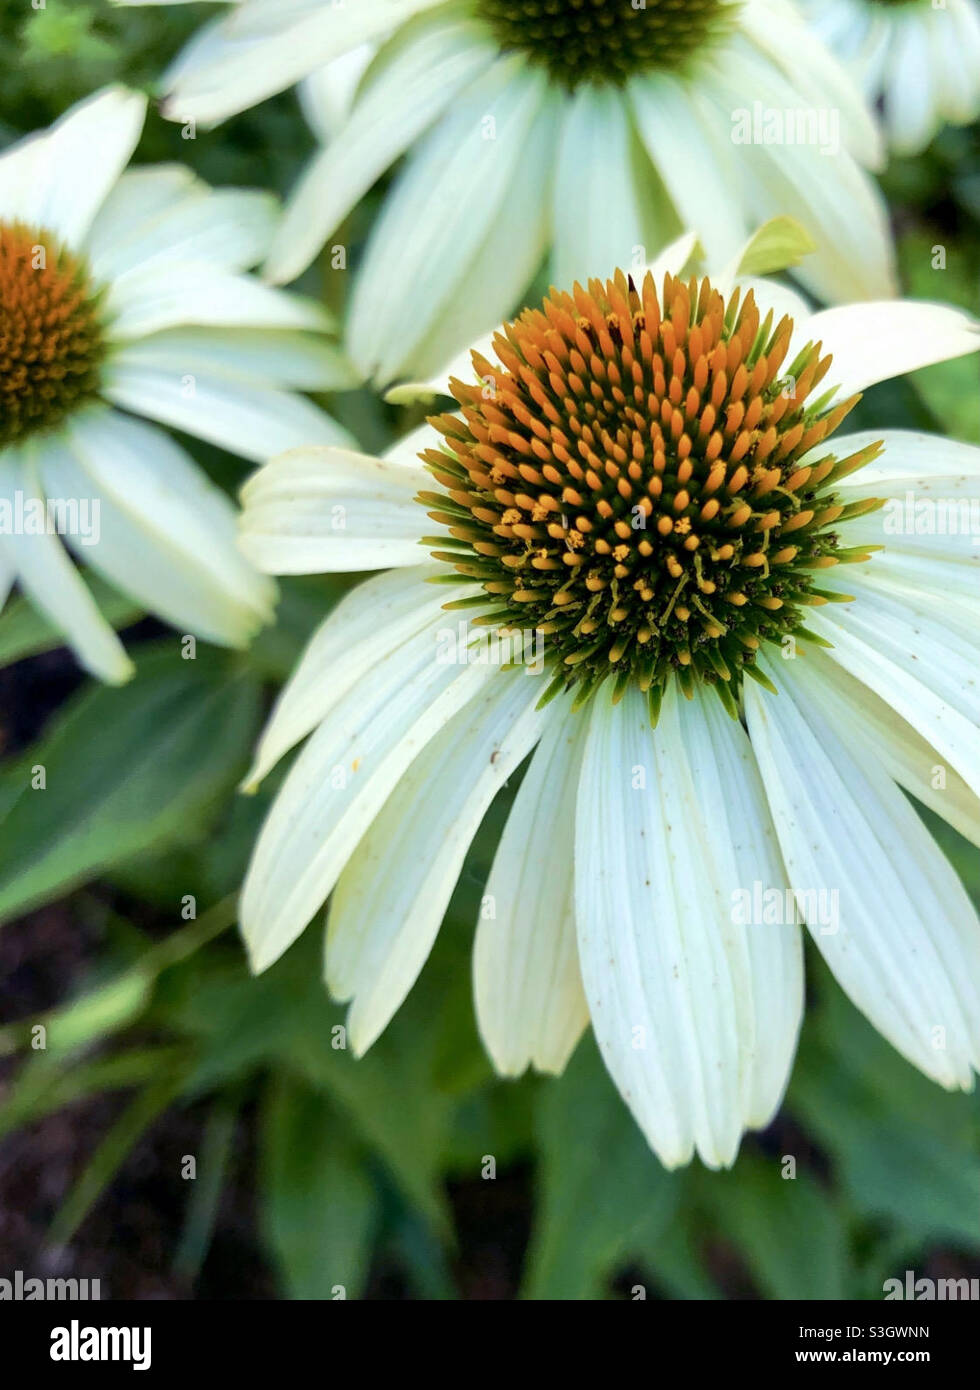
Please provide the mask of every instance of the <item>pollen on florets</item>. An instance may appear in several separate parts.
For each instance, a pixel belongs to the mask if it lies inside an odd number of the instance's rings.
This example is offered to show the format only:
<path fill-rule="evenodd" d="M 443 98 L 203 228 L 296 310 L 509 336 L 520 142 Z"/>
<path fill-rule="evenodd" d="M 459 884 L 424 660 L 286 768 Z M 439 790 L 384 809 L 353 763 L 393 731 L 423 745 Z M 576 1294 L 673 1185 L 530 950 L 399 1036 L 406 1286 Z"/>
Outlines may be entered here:
<path fill-rule="evenodd" d="M 545 67 L 554 79 L 571 90 L 582 82 L 623 85 L 634 72 L 681 69 L 693 55 L 709 47 L 712 38 L 726 30 L 737 7 L 731 0 L 644 0 L 642 7 L 627 0 L 478 0 L 478 12 L 486 19 L 504 50 L 522 51 L 533 64 Z"/>
<path fill-rule="evenodd" d="M 419 495 L 449 534 L 435 554 L 482 591 L 454 606 L 482 608 L 476 623 L 542 631 L 554 670 L 554 689 L 578 683 L 582 699 L 610 676 L 617 699 L 632 680 L 657 704 L 669 679 L 676 677 L 689 695 L 698 681 L 714 686 L 732 711 L 742 674 L 753 674 L 758 647 L 803 631 L 807 607 L 836 597 L 814 587 L 820 569 L 867 557 L 869 547 L 843 548 L 836 526 L 880 504 L 876 501 L 842 505 L 828 488 L 878 453 L 877 444 L 843 460 L 818 450 L 858 399 L 832 403 L 833 391 L 811 400 L 832 362 L 810 343 L 787 363 L 793 324 L 789 318 L 762 320 L 752 292 L 725 300 L 708 280 L 665 278 L 660 295 L 649 273 L 639 288 L 620 271 L 612 281 L 551 293 L 540 309 L 528 310 L 494 338 L 495 364 L 474 353 L 475 383 L 450 383 L 461 412 L 433 418 L 446 446 L 421 455 L 443 491 Z"/>
<path fill-rule="evenodd" d="M 80 404 L 97 393 L 104 350 L 99 296 L 82 261 L 61 247 L 51 235 L 22 225 L 0 223 L 0 448 L 13 444 L 32 433 L 57 427 Z"/>

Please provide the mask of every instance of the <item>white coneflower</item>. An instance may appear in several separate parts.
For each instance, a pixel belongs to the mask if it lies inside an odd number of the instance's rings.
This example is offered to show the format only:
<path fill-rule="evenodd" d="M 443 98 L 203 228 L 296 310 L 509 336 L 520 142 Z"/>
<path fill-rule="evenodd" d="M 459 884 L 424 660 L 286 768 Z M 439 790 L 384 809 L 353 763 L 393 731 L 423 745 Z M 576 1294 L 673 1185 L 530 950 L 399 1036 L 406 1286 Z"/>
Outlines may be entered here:
<path fill-rule="evenodd" d="M 765 1126 L 779 1104 L 791 1065 L 803 1008 L 801 918 L 852 1000 L 908 1059 L 946 1087 L 968 1087 L 980 1058 L 980 924 L 955 874 L 905 798 L 903 787 L 980 845 L 980 772 L 976 536 L 900 524 L 910 493 L 934 513 L 945 499 L 980 500 L 980 449 L 894 430 L 831 438 L 866 385 L 980 346 L 978 330 L 956 309 L 892 301 L 810 312 L 795 294 L 766 284 L 617 274 L 523 312 L 451 387 L 458 403 L 381 460 L 338 450 L 295 450 L 263 467 L 244 489 L 244 549 L 270 571 L 391 569 L 354 589 L 315 634 L 259 745 L 251 785 L 310 733 L 267 816 L 247 875 L 240 914 L 254 970 L 280 957 L 329 896 L 325 981 L 336 997 L 350 1001 L 349 1040 L 361 1054 L 385 1027 L 425 963 L 472 839 L 494 795 L 532 751 L 487 883 L 473 960 L 480 1032 L 499 1072 L 560 1071 L 589 1020 L 616 1085 L 663 1163 L 730 1164 L 744 1128 Z M 419 544 L 435 547 L 431 563 L 417 563 Z"/>
<path fill-rule="evenodd" d="M 554 284 L 644 261 L 686 227 L 695 227 L 719 265 L 736 252 L 750 227 L 773 215 L 792 214 L 809 227 L 821 247 L 802 272 L 806 286 L 824 300 L 884 297 L 894 293 L 890 240 L 883 201 L 861 165 L 878 166 L 879 136 L 855 86 L 784 0 L 586 0 L 560 5 L 548 0 L 301 0 L 244 0 L 205 28 L 164 79 L 167 115 L 215 123 L 349 53 L 359 66 L 367 43 L 379 46 L 357 89 L 350 112 L 312 164 L 292 199 L 266 269 L 280 282 L 299 274 L 363 194 L 403 154 L 408 162 L 383 204 L 356 275 L 349 324 L 349 350 L 362 371 L 384 384 L 413 369 L 431 370 L 511 312 L 545 259 Z M 331 65 L 325 80 L 335 86 L 339 75 Z"/>
<path fill-rule="evenodd" d="M 889 144 L 898 154 L 911 155 L 923 150 L 944 123 L 968 124 L 980 116 L 980 4 L 975 0 L 825 0 L 804 0 L 805 10 L 816 31 L 853 72 L 871 103 L 881 99 Z"/>
<path fill-rule="evenodd" d="M 272 610 L 274 586 L 245 562 L 236 545 L 234 507 L 167 433 L 134 417 L 148 416 L 256 461 L 298 442 L 348 443 L 346 434 L 311 403 L 290 390 L 328 386 L 338 371 L 328 342 L 308 330 L 322 330 L 326 321 L 320 307 L 264 285 L 243 272 L 263 257 L 276 223 L 276 202 L 263 194 L 237 190 L 213 191 L 180 165 L 164 165 L 123 172 L 143 128 L 145 98 L 111 88 L 77 105 L 49 130 L 23 140 L 0 155 L 0 607 L 15 582 L 61 631 L 86 669 L 109 681 L 125 680 L 133 668 L 62 545 L 61 535 L 82 561 L 161 618 L 212 641 L 242 646 Z"/>

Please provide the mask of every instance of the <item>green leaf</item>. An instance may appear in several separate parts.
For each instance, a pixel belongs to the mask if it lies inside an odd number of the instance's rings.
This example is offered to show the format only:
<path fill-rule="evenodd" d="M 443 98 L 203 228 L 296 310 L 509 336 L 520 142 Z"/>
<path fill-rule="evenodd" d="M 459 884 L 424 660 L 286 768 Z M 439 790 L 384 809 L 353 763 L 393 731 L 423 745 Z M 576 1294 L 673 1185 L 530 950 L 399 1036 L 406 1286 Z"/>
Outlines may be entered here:
<path fill-rule="evenodd" d="M 123 689 L 95 688 L 70 705 L 53 729 L 4 775 L 21 781 L 20 792 L 3 817 L 0 841 L 0 922 L 15 916 L 153 845 L 204 832 L 221 796 L 231 788 L 243 769 L 258 716 L 258 690 L 251 675 L 233 672 L 225 656 L 201 655 L 194 662 L 180 659 L 175 644 L 144 658 L 133 681 Z M 44 769 L 44 788 L 35 788 L 26 773 L 37 765 Z"/>
<path fill-rule="evenodd" d="M 812 1010 L 787 1103 L 804 1121 L 835 1162 L 837 1178 L 849 1200 L 864 1216 L 886 1221 L 915 1240 L 951 1239 L 972 1249 L 980 1248 L 976 1217 L 980 1206 L 980 1116 L 975 1098 L 946 1092 L 903 1060 L 846 999 L 823 967 L 811 969 L 811 977 L 819 983 L 820 1008 Z M 865 1297 L 880 1297 L 880 1289 L 862 1291 Z"/>
<path fill-rule="evenodd" d="M 65 645 L 64 635 L 23 596 L 12 601 L 0 615 L 0 668 L 25 658 Z M 141 608 L 128 597 L 118 592 L 97 575 L 87 571 L 82 577 L 106 620 L 115 628 L 122 628 L 136 621 L 142 614 Z"/>
<path fill-rule="evenodd" d="M 211 1108 L 205 1128 L 200 1159 L 190 1188 L 185 1223 L 173 1264 L 174 1274 L 187 1283 L 196 1281 L 210 1245 L 221 1196 L 232 1153 L 243 1090 L 242 1086 L 235 1086 L 217 1098 Z"/>
<path fill-rule="evenodd" d="M 270 1087 L 262 1117 L 262 1216 L 267 1238 L 278 1264 L 286 1292 L 291 1299 L 327 1299 L 360 1296 L 366 1282 L 372 1239 L 377 1219 L 377 1201 L 361 1155 L 333 1107 L 312 1090 L 279 1078 Z"/>
<path fill-rule="evenodd" d="M 816 250 L 816 244 L 802 224 L 792 217 L 780 216 L 767 221 L 751 237 L 743 249 L 737 272 L 739 276 L 760 276 L 773 274 L 798 265 L 805 256 Z"/>
<path fill-rule="evenodd" d="M 159 1077 L 138 1094 L 104 1138 L 56 1215 L 50 1229 L 49 1240 L 53 1246 L 62 1246 L 69 1242 L 103 1191 L 113 1178 L 145 1131 L 169 1105 L 179 1092 L 183 1078 L 181 1070 L 172 1070 Z"/>
<path fill-rule="evenodd" d="M 0 1107 L 0 1138 L 26 1124 L 34 1122 L 73 1102 L 95 1094 L 124 1089 L 143 1084 L 182 1066 L 187 1056 L 186 1050 L 178 1047 L 156 1047 L 131 1050 L 66 1068 L 62 1059 L 38 1054 L 23 1066 L 7 1089 Z"/>
<path fill-rule="evenodd" d="M 704 1174 L 698 1188 L 710 1213 L 709 1229 L 727 1236 L 746 1262 L 762 1295 L 774 1299 L 842 1299 L 845 1295 L 846 1231 L 839 1207 L 805 1170 L 797 1168 L 793 1177 L 783 1176 L 783 1165 L 779 1157 L 767 1160 L 744 1151 L 732 1172 Z"/>
<path fill-rule="evenodd" d="M 277 964 L 258 978 L 249 978 L 243 961 L 207 978 L 175 971 L 167 986 L 180 994 L 171 998 L 163 1017 L 194 1038 L 199 1060 L 188 1082 L 188 1094 L 200 1094 L 263 1064 L 284 1071 L 326 1097 L 358 1139 L 387 1169 L 400 1194 L 444 1236 L 449 1232 L 448 1210 L 440 1180 L 440 1170 L 449 1142 L 452 1102 L 434 1085 L 433 1040 L 430 1027 L 431 1001 L 411 999 L 363 1059 L 355 1059 L 347 1045 L 343 1011 L 330 1001 L 321 978 L 322 937 L 313 926 Z"/>
<path fill-rule="evenodd" d="M 591 1035 L 581 1043 L 563 1078 L 546 1084 L 539 1112 L 539 1164 L 537 1216 L 523 1294 L 530 1299 L 588 1300 L 602 1297 L 609 1277 L 622 1262 L 656 1238 L 672 1216 L 680 1189 L 679 1178 L 665 1171 L 650 1150 L 601 1063 Z"/>

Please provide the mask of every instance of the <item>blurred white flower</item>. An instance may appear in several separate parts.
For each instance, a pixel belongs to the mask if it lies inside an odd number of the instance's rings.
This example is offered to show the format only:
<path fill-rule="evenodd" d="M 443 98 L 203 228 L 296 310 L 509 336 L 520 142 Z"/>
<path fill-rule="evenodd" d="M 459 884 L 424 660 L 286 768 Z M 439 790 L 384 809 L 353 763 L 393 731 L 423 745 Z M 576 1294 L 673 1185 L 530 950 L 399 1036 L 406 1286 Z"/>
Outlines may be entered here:
<path fill-rule="evenodd" d="M 910 494 L 928 509 L 946 498 L 980 510 L 980 450 L 941 438 L 887 430 L 829 438 L 867 385 L 980 347 L 979 329 L 957 309 L 895 300 L 812 312 L 794 292 L 751 276 L 772 267 L 766 233 L 716 282 L 663 275 L 686 262 L 690 239 L 636 284 L 624 275 L 553 297 L 508 326 L 451 387 L 461 411 L 434 419 L 381 460 L 339 450 L 297 449 L 265 465 L 243 489 L 243 548 L 269 572 L 389 570 L 353 589 L 315 634 L 260 739 L 249 787 L 308 735 L 267 816 L 244 885 L 240 915 L 253 969 L 264 970 L 290 946 L 329 896 L 325 982 L 350 1005 L 349 1040 L 359 1055 L 380 1035 L 424 966 L 476 831 L 496 793 L 531 753 L 487 882 L 474 950 L 475 1003 L 483 1042 L 500 1073 L 560 1072 L 589 1020 L 611 1076 L 663 1163 L 731 1164 L 745 1128 L 766 1126 L 778 1107 L 792 1063 L 803 1008 L 802 919 L 845 990 L 898 1051 L 943 1086 L 969 1088 L 980 1061 L 980 925 L 959 880 L 905 797 L 906 790 L 980 846 L 980 713 L 976 535 L 902 523 Z"/>
<path fill-rule="evenodd" d="M 815 31 L 838 54 L 859 81 L 869 101 L 881 100 L 889 145 L 897 154 L 915 155 L 929 143 L 943 123 L 968 124 L 980 116 L 980 5 L 974 0 L 802 0 Z"/>
<path fill-rule="evenodd" d="M 811 229 L 819 245 L 802 273 L 807 287 L 823 300 L 885 297 L 894 293 L 891 245 L 884 202 L 861 166 L 878 167 L 881 155 L 878 131 L 854 84 L 784 0 L 648 0 L 644 7 L 598 0 L 557 7 L 551 0 L 242 0 L 205 27 L 164 78 L 165 113 L 180 121 L 218 122 L 323 67 L 328 119 L 316 123 L 327 141 L 293 195 L 266 267 L 271 279 L 284 282 L 300 274 L 366 191 L 404 154 L 408 161 L 381 206 L 355 279 L 348 328 L 350 354 L 364 373 L 385 384 L 412 369 L 429 371 L 510 313 L 544 262 L 553 284 L 646 262 L 684 227 L 695 228 L 719 264 L 735 253 L 751 228 L 772 215 L 795 215 Z M 351 100 L 351 79 L 370 57 L 345 120 L 337 121 Z"/>
<path fill-rule="evenodd" d="M 212 190 L 179 164 L 124 170 L 143 129 L 145 98 L 115 87 L 78 104 L 51 128 L 18 142 L 0 155 L 0 605 L 15 582 L 61 631 L 87 669 L 109 682 L 124 681 L 133 671 L 124 650 L 64 549 L 61 536 L 87 565 L 164 620 L 214 642 L 242 646 L 271 612 L 275 588 L 245 561 L 235 545 L 235 507 L 167 433 L 134 417 L 145 416 L 257 461 L 299 442 L 347 443 L 345 431 L 294 390 L 337 385 L 344 370 L 335 349 L 320 335 L 327 321 L 319 306 L 269 287 L 243 272 L 264 256 L 277 221 L 276 201 L 261 192 Z"/>

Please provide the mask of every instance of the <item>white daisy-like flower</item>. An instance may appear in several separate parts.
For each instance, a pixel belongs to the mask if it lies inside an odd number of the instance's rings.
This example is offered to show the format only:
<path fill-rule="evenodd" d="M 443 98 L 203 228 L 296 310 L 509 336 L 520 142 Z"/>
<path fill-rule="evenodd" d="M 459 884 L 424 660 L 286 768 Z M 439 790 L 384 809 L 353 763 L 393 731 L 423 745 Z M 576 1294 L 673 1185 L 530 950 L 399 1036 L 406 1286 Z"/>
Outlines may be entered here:
<path fill-rule="evenodd" d="M 784 0 L 583 0 L 561 6 L 550 0 L 310 0 L 243 0 L 200 32 L 164 79 L 166 115 L 215 123 L 323 67 L 313 105 L 325 143 L 292 198 L 266 267 L 271 279 L 287 282 L 302 271 L 362 196 L 404 154 L 408 160 L 382 205 L 356 273 L 348 323 L 349 352 L 364 374 L 384 384 L 411 370 L 431 370 L 513 311 L 542 263 L 555 284 L 645 261 L 687 226 L 699 226 L 708 253 L 723 265 L 758 223 L 776 215 L 793 215 L 810 228 L 821 247 L 802 272 L 806 287 L 823 300 L 885 297 L 895 293 L 886 206 L 861 165 L 879 166 L 879 133 L 855 85 Z"/>
<path fill-rule="evenodd" d="M 889 145 L 899 155 L 917 154 L 931 141 L 943 123 L 968 124 L 980 116 L 980 2 L 974 0 L 848 0 L 802 0 L 815 32 L 836 52 L 854 74 L 870 102 L 881 100 Z"/>
<path fill-rule="evenodd" d="M 181 165 L 159 165 L 123 172 L 143 129 L 145 98 L 113 87 L 77 105 L 47 131 L 28 137 L 0 154 L 0 608 L 15 584 L 55 623 L 88 671 L 114 683 L 133 673 L 127 654 L 62 545 L 157 616 L 208 641 L 243 646 L 274 608 L 274 585 L 246 562 L 237 546 L 235 507 L 166 432 L 136 417 L 149 417 L 256 461 L 300 442 L 350 443 L 345 431 L 295 391 L 337 385 L 343 366 L 321 331 L 329 324 L 319 306 L 265 285 L 244 272 L 264 256 L 279 214 L 273 197 L 243 190 L 212 191 Z"/>
<path fill-rule="evenodd" d="M 765 1126 L 779 1105 L 791 1066 L 803 1008 L 802 919 L 848 995 L 902 1054 L 943 1086 L 968 1088 L 980 1059 L 980 924 L 957 877 L 905 797 L 904 788 L 980 846 L 980 712 L 976 534 L 902 524 L 910 495 L 934 516 L 946 499 L 980 510 L 980 450 L 936 437 L 889 430 L 830 438 L 866 385 L 980 347 L 978 328 L 952 307 L 895 301 L 811 311 L 794 292 L 743 276 L 765 259 L 750 254 L 738 283 L 653 274 L 557 293 L 507 326 L 451 387 L 459 404 L 378 459 L 340 450 L 295 450 L 265 465 L 243 489 L 243 547 L 269 572 L 387 570 L 350 592 L 314 635 L 260 739 L 249 787 L 308 735 L 263 825 L 244 885 L 240 915 L 253 969 L 269 967 L 330 898 L 325 983 L 349 1007 L 349 1041 L 360 1055 L 386 1027 L 425 963 L 474 835 L 497 792 L 531 754 L 490 872 L 473 954 L 479 1032 L 498 1071 L 561 1071 L 589 1021 L 613 1080 L 663 1163 L 731 1164 L 744 1128 Z"/>

